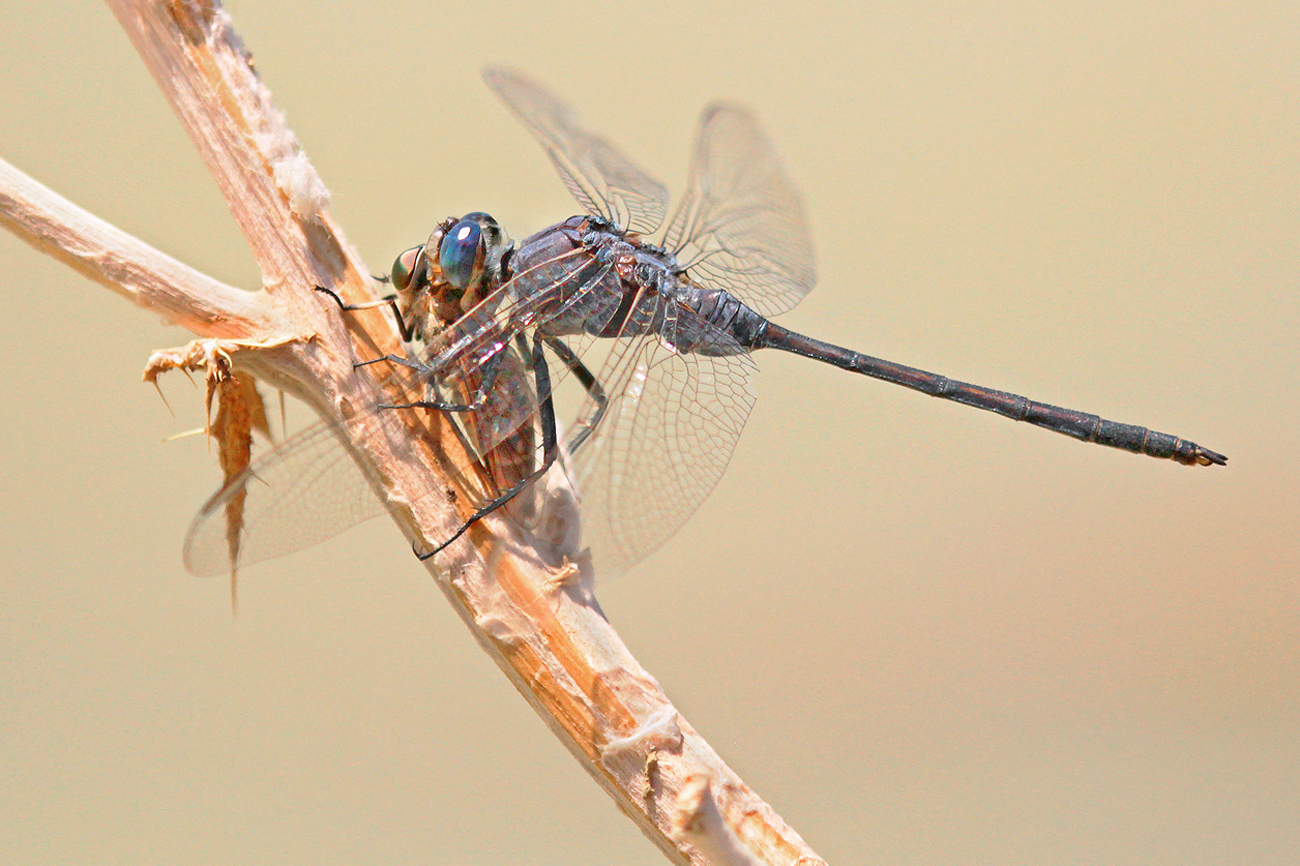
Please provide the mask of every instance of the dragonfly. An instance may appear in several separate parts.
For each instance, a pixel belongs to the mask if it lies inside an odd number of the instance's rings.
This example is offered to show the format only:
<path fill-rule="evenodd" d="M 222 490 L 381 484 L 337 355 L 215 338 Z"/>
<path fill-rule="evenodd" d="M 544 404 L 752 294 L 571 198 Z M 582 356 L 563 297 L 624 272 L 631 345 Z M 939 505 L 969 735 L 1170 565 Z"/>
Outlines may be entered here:
<path fill-rule="evenodd" d="M 442 222 L 427 241 L 399 255 L 392 272 L 398 323 L 405 339 L 421 338 L 423 352 L 372 359 L 407 370 L 423 383 L 427 394 L 408 403 L 383 404 L 383 411 L 443 411 L 471 428 L 479 455 L 503 449 L 513 458 L 459 529 L 418 555 L 427 559 L 454 542 L 474 523 L 515 500 L 552 472 L 563 472 L 579 496 L 582 533 L 602 574 L 625 570 L 665 543 L 701 504 L 723 475 L 754 402 L 755 352 L 769 349 L 790 353 L 1090 442 L 1189 465 L 1226 465 L 1227 457 L 1183 438 L 1061 407 L 865 355 L 784 328 L 769 319 L 794 307 L 815 285 L 814 252 L 801 196 L 756 117 L 742 106 L 721 102 L 706 106 L 699 121 L 685 192 L 668 220 L 669 190 L 602 136 L 584 127 L 568 103 L 517 71 L 489 67 L 483 79 L 541 146 L 582 212 L 513 244 L 494 218 L 480 211 Z M 291 446 L 250 467 L 249 478 L 284 473 L 298 461 Z M 205 537 L 218 509 L 204 507 L 190 539 Z"/>

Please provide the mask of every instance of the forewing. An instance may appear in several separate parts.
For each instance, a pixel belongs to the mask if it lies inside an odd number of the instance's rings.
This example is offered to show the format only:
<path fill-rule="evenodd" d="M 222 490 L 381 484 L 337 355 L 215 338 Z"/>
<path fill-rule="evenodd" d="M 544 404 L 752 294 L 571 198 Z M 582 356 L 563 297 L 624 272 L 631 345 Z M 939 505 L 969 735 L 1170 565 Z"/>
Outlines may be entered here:
<path fill-rule="evenodd" d="M 652 233 L 661 225 L 667 209 L 668 191 L 664 184 L 648 175 L 609 141 L 581 126 L 572 108 L 544 87 L 514 71 L 501 68 L 487 68 L 483 74 L 485 80 L 542 145 L 569 191 L 587 212 L 613 221 L 629 230 L 644 234 Z"/>
<path fill-rule="evenodd" d="M 325 540 L 365 520 L 382 514 L 384 509 L 331 424 L 322 421 L 281 444 L 222 487 L 202 508 L 187 531 L 184 550 L 185 567 L 194 575 L 205 576 L 231 573 L 234 569 L 301 550 Z M 227 505 L 243 499 L 242 522 L 233 536 L 227 536 Z"/>
<path fill-rule="evenodd" d="M 589 440 L 571 456 L 570 473 L 581 500 L 584 541 L 593 547 L 597 572 L 603 576 L 617 574 L 649 555 L 682 526 L 717 484 L 730 459 L 754 401 L 752 382 L 757 369 L 752 359 L 730 337 L 715 329 L 708 339 L 718 351 L 735 353 L 723 356 L 676 352 L 668 338 L 618 338 L 598 377 L 610 397 L 603 419 Z M 588 402 L 572 428 L 577 429 L 593 408 Z M 678 317 L 694 317 L 689 311 L 679 310 Z M 675 326 L 670 316 L 665 333 Z"/>
<path fill-rule="evenodd" d="M 693 154 L 688 186 L 665 234 L 664 247 L 674 252 L 698 282 L 728 291 L 766 317 L 788 311 L 810 291 L 816 279 L 813 250 L 801 196 L 781 164 L 773 146 L 753 114 L 735 105 L 715 104 L 703 110 Z"/>

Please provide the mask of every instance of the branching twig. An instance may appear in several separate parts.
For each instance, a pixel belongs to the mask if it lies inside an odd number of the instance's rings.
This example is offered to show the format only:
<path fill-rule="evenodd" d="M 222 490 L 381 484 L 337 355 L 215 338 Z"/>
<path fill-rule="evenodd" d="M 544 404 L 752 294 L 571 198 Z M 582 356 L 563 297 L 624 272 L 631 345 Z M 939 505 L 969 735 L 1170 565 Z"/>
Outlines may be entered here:
<path fill-rule="evenodd" d="M 355 456 L 402 530 L 415 541 L 443 537 L 465 518 L 459 480 L 475 471 L 454 435 L 436 416 L 427 430 L 390 430 L 367 411 L 377 383 L 357 374 L 352 360 L 400 350 L 396 335 L 379 312 L 341 318 L 334 303 L 313 294 L 313 285 L 327 285 L 351 301 L 374 297 L 360 260 L 324 210 L 328 196 L 254 71 L 226 13 L 212 0 L 108 0 L 209 167 L 262 268 L 263 291 L 252 295 L 220 284 L 82 211 L 10 167 L 0 164 L 0 221 L 14 233 L 90 277 L 203 337 L 220 338 L 238 367 L 304 398 L 345 432 Z M 429 565 L 438 584 L 479 642 L 589 773 L 674 863 L 710 863 L 690 835 L 674 835 L 673 814 L 687 780 L 704 779 L 725 798 L 716 814 L 759 863 L 810 864 L 821 862 L 802 840 L 740 780 L 677 712 L 652 677 L 633 658 L 574 575 L 581 570 L 516 537 L 505 522 L 488 518 Z"/>

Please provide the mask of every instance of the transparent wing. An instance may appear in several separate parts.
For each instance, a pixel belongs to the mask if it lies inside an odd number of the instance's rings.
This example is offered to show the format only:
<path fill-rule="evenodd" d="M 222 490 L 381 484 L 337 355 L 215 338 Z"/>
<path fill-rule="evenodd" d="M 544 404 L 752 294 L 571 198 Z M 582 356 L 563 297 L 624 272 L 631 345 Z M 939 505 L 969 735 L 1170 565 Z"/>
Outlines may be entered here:
<path fill-rule="evenodd" d="M 484 79 L 542 145 L 569 191 L 588 213 L 609 219 L 629 230 L 644 234 L 654 233 L 663 221 L 668 203 L 668 187 L 644 172 L 609 141 L 582 127 L 571 107 L 545 88 L 514 71 L 500 68 L 490 68 L 483 71 Z"/>
<path fill-rule="evenodd" d="M 727 465 L 754 402 L 753 380 L 757 365 L 730 337 L 716 330 L 708 337 L 718 352 L 735 352 L 727 355 L 682 354 L 672 347 L 672 329 L 685 325 L 695 333 L 706 325 L 684 308 L 669 316 L 662 338 L 616 338 L 597 376 L 610 400 L 592 436 L 570 457 L 569 470 L 581 501 L 584 541 L 592 547 L 599 575 L 619 574 L 654 551 L 686 522 L 717 484 Z M 577 431 L 596 408 L 590 396 L 569 429 Z M 587 356 L 585 341 L 574 350 Z"/>
<path fill-rule="evenodd" d="M 702 112 L 687 188 L 665 234 L 663 247 L 674 252 L 699 283 L 728 291 L 766 317 L 788 311 L 810 291 L 815 281 L 813 249 L 800 194 L 785 172 L 768 137 L 752 114 L 742 107 L 715 103 Z"/>
<path fill-rule="evenodd" d="M 253 462 L 249 468 L 226 484 L 203 505 L 186 534 L 183 557 L 187 570 L 198 576 L 217 575 L 313 546 L 385 511 L 334 425 L 324 420 L 308 428 Z M 476 479 L 465 479 L 470 497 L 486 502 L 531 473 L 538 457 L 534 429 L 536 412 L 528 372 L 517 352 L 504 351 L 493 359 L 500 369 L 490 383 L 466 380 L 465 385 L 488 388 L 486 405 L 477 412 L 448 413 L 463 443 L 483 471 Z M 527 525 L 535 521 L 538 504 L 533 491 L 527 491 L 507 506 L 507 513 Z M 377 409 L 368 416 L 370 424 L 392 425 L 391 434 L 408 435 L 396 409 Z"/>
<path fill-rule="evenodd" d="M 320 421 L 258 459 L 209 499 L 192 522 L 185 539 L 184 566 L 198 577 L 225 574 L 238 567 L 292 553 L 325 540 L 365 520 L 378 516 L 385 511 L 332 425 Z M 243 508 L 232 539 L 228 533 L 228 508 Z"/>

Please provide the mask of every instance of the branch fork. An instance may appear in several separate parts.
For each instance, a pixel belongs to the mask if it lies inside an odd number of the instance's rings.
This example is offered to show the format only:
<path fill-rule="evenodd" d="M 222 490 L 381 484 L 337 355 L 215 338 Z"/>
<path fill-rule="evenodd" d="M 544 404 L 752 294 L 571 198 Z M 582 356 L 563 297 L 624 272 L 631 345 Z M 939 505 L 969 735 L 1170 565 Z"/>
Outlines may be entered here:
<path fill-rule="evenodd" d="M 126 298 L 203 338 L 183 347 L 154 353 L 145 370 L 147 382 L 169 369 L 203 370 L 219 409 L 209 428 L 221 444 L 227 475 L 247 464 L 251 431 L 265 424 L 265 412 L 252 384 L 254 378 L 300 397 L 344 432 L 350 451 L 400 528 L 414 544 L 445 536 L 464 521 L 468 498 L 457 491 L 478 470 L 447 421 L 436 413 L 393 421 L 372 411 L 376 390 L 394 387 L 375 366 L 356 371 L 354 360 L 403 351 L 392 323 L 378 309 L 341 316 L 335 304 L 311 289 L 324 284 L 352 304 L 376 299 L 375 282 L 327 211 L 328 193 L 260 81 L 227 13 L 213 0 L 107 0 L 178 116 L 221 189 L 262 270 L 263 290 L 252 294 L 221 284 L 89 214 L 0 160 L 0 225 Z M 574 551 L 579 513 L 571 490 L 545 491 L 550 510 L 531 535 L 489 516 L 426 566 L 478 642 L 586 770 L 673 864 L 817 864 L 822 862 L 802 839 L 728 768 L 627 650 L 591 594 L 592 562 Z"/>

